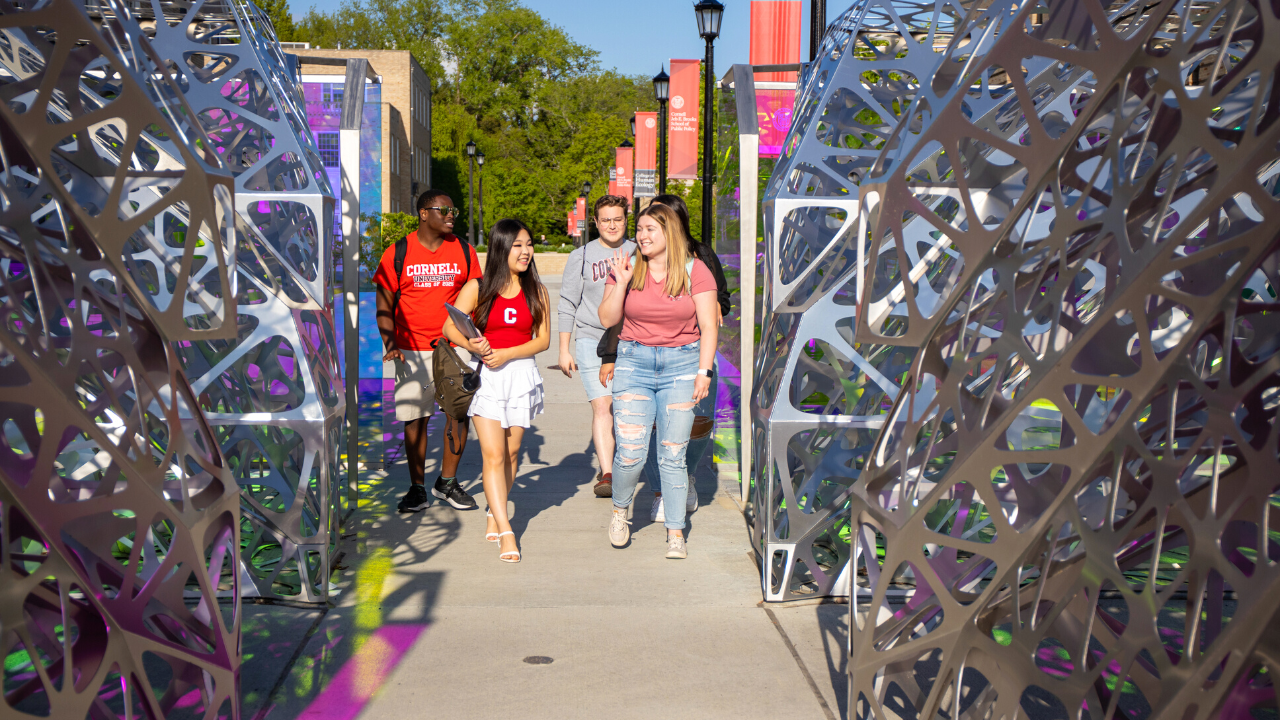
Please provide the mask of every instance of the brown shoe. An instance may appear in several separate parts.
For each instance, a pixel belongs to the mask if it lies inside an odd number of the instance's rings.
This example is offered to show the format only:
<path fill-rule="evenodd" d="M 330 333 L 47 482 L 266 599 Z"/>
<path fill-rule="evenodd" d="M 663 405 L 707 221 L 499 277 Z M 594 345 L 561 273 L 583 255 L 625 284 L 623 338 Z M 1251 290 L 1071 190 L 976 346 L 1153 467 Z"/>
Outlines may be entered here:
<path fill-rule="evenodd" d="M 594 486 L 594 493 L 596 497 L 603 498 L 612 498 L 612 473 L 598 475 L 598 480 Z"/>

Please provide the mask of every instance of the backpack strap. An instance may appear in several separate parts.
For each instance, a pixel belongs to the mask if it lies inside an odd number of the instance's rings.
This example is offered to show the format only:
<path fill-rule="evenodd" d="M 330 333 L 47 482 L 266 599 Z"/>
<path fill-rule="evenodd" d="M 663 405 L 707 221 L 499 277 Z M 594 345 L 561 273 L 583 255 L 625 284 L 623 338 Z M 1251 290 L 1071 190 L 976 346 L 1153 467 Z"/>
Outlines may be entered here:
<path fill-rule="evenodd" d="M 464 278 L 464 284 L 470 280 L 470 275 L 472 266 L 471 259 L 471 249 L 472 247 L 468 241 L 460 237 L 458 237 L 464 255 L 466 270 L 466 274 Z"/>
<path fill-rule="evenodd" d="M 394 268 L 397 280 L 397 290 L 394 292 L 392 302 L 392 312 L 393 322 L 398 305 L 402 292 L 403 280 L 402 276 L 408 247 L 408 237 L 403 237 L 394 244 Z"/>

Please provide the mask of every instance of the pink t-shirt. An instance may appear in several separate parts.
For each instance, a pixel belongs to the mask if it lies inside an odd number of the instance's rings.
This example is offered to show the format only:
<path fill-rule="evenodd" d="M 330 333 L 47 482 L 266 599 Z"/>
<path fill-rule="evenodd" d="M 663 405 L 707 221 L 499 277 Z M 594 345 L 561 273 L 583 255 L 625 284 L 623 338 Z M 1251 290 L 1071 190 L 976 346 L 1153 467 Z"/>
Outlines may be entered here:
<path fill-rule="evenodd" d="M 664 282 L 657 282 L 650 273 L 642 290 L 628 290 L 624 302 L 624 319 L 620 338 L 652 347 L 678 347 L 690 344 L 700 339 L 700 332 L 697 322 L 695 306 L 692 296 L 704 292 L 715 292 L 717 288 L 713 275 L 701 260 L 695 260 L 691 272 L 691 293 L 675 297 L 665 295 Z M 617 285 L 616 279 L 611 272 L 606 281 L 606 285 Z"/>

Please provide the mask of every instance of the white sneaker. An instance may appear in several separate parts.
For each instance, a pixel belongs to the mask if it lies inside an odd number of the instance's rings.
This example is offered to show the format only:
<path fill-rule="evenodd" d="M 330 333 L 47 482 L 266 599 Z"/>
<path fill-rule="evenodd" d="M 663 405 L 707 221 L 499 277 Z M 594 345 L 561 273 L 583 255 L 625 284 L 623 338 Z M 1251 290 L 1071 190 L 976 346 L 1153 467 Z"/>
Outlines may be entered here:
<path fill-rule="evenodd" d="M 657 496 L 654 499 L 651 511 L 651 521 L 656 523 L 661 522 L 665 522 L 665 519 L 662 496 Z"/>
<path fill-rule="evenodd" d="M 681 536 L 668 536 L 668 549 L 665 556 L 668 559 L 687 559 L 687 548 L 685 539 Z"/>
<path fill-rule="evenodd" d="M 690 474 L 687 486 L 687 491 L 686 514 L 691 513 L 698 508 L 698 500 L 694 478 Z"/>
<path fill-rule="evenodd" d="M 611 521 L 608 529 L 608 533 L 611 544 L 615 547 L 621 547 L 625 545 L 629 539 L 630 535 L 629 525 L 627 521 L 627 511 L 615 508 L 612 514 Z"/>

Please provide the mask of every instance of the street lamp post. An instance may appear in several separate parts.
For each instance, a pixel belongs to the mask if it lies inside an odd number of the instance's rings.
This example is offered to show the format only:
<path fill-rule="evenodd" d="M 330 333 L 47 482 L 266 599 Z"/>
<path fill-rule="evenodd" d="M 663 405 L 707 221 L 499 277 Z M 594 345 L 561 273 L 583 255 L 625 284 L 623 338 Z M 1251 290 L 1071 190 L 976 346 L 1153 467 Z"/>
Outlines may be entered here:
<path fill-rule="evenodd" d="M 476 156 L 476 163 L 480 169 L 478 181 L 478 237 L 481 244 L 485 244 L 485 230 L 483 210 L 483 169 L 485 158 L 483 152 L 478 152 Z"/>
<path fill-rule="evenodd" d="M 633 223 L 638 216 L 640 199 L 636 192 L 636 187 L 635 166 L 636 168 L 635 156 L 633 156 L 632 187 L 634 210 L 632 214 Z M 636 119 L 634 113 L 630 121 L 631 138 L 636 138 Z"/>
<path fill-rule="evenodd" d="M 713 102 L 714 94 L 713 79 L 714 75 L 713 42 L 719 34 L 724 5 L 717 0 L 703 0 L 694 6 L 700 36 L 706 40 L 704 75 L 704 96 L 703 157 L 702 242 L 714 243 L 715 234 L 714 229 L 713 186 L 714 182 L 714 125 Z"/>
<path fill-rule="evenodd" d="M 587 202 L 592 188 L 592 183 L 588 180 L 583 182 L 580 195 L 583 199 L 584 216 L 583 221 L 583 230 L 580 242 L 581 246 L 585 246 L 589 240 L 590 214 L 590 209 Z"/>
<path fill-rule="evenodd" d="M 660 105 L 658 122 L 659 126 L 659 136 L 658 161 L 659 165 L 658 180 L 658 194 L 666 194 L 667 170 L 667 102 L 669 98 L 669 76 L 662 68 L 659 74 L 653 78 L 655 97 Z"/>
<path fill-rule="evenodd" d="M 474 229 L 475 225 L 475 214 L 473 210 L 475 206 L 474 183 L 475 156 L 477 151 L 476 145 L 473 141 L 469 141 L 465 146 L 465 152 L 469 160 L 468 185 L 469 198 L 468 207 L 468 242 L 475 246 L 475 233 Z"/>
<path fill-rule="evenodd" d="M 811 22 L 810 27 L 810 61 L 816 60 L 826 27 L 826 0 L 811 0 L 810 7 Z"/>

